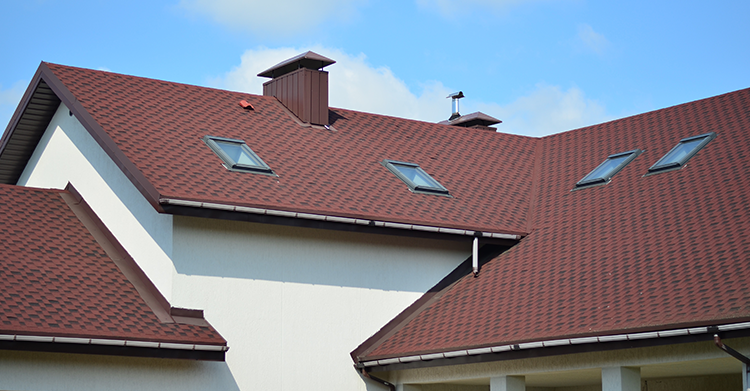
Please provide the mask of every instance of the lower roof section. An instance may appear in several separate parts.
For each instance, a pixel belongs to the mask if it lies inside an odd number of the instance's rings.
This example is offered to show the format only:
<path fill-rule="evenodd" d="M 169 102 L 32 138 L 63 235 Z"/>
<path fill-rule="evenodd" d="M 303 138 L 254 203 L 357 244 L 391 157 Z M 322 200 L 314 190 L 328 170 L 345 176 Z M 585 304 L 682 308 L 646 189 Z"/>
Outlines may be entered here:
<path fill-rule="evenodd" d="M 3 316 L 0 326 L 0 348 L 11 349 L 107 354 L 123 354 L 133 356 L 185 358 L 221 360 L 227 348 L 225 339 L 203 318 L 202 311 L 172 308 L 132 259 L 71 186 L 65 191 L 34 189 L 8 185 L 0 185 L 0 274 L 3 288 L 0 292 L 0 312 Z"/>
<path fill-rule="evenodd" d="M 379 359 L 359 362 L 356 367 L 372 372 L 386 371 L 487 362 L 588 352 L 635 348 L 713 340 L 716 335 L 726 338 L 750 337 L 750 322 L 727 324 L 637 333 L 571 338 L 478 348 L 436 353 Z"/>

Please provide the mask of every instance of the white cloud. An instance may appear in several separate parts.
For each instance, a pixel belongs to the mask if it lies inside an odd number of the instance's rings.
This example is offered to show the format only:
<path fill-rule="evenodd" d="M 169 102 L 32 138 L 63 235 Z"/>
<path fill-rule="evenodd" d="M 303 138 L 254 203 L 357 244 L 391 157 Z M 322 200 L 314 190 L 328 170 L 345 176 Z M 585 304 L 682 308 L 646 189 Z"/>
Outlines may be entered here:
<path fill-rule="evenodd" d="M 584 92 L 575 86 L 563 91 L 560 87 L 540 83 L 528 94 L 519 98 L 507 105 L 499 105 L 495 103 L 477 105 L 480 110 L 504 121 L 498 125 L 498 130 L 503 132 L 533 136 L 543 136 L 603 122 L 614 119 L 606 113 L 604 106 L 594 100 L 586 98 Z"/>
<path fill-rule="evenodd" d="M 3 89 L 1 84 L 0 86 L 0 133 L 4 132 L 10 121 L 12 115 L 19 103 L 27 86 L 28 82 L 22 81 L 18 81 L 9 88 Z"/>
<path fill-rule="evenodd" d="M 238 30 L 251 32 L 263 35 L 285 35 L 306 30 L 329 20 L 348 20 L 356 12 L 357 6 L 365 0 L 320 0 L 314 1 L 300 0 L 180 0 L 180 6 L 185 9 L 200 16 L 207 16 L 222 25 Z"/>
<path fill-rule="evenodd" d="M 262 95 L 262 83 L 269 80 L 256 75 L 282 61 L 309 50 L 338 61 L 325 69 L 329 71 L 329 102 L 331 106 L 392 116 L 435 122 L 447 119 L 451 110 L 450 100 L 445 97 L 453 91 L 437 81 L 423 81 L 420 93 L 415 93 L 387 67 L 370 65 L 364 54 L 353 56 L 340 50 L 321 47 L 301 49 L 287 48 L 247 50 L 242 56 L 240 65 L 220 77 L 209 82 L 211 86 Z M 565 90 L 560 87 L 541 83 L 527 94 L 506 105 L 490 102 L 463 101 L 461 113 L 466 114 L 478 110 L 504 121 L 497 128 L 502 132 L 535 136 L 542 136 L 602 122 L 612 119 L 606 112 L 604 106 L 594 100 L 586 98 L 584 92 L 575 86 Z"/>
<path fill-rule="evenodd" d="M 587 48 L 593 51 L 598 54 L 602 54 L 610 47 L 610 43 L 605 36 L 593 30 L 591 26 L 587 24 L 580 24 L 578 27 L 578 38 L 585 46 Z"/>
<path fill-rule="evenodd" d="M 262 48 L 246 51 L 242 56 L 240 65 L 220 77 L 209 82 L 212 86 L 262 95 L 262 83 L 269 80 L 256 75 L 282 61 L 309 50 L 333 59 L 336 63 L 325 68 L 329 72 L 329 106 L 387 115 L 436 122 L 450 116 L 450 102 L 446 97 L 451 91 L 439 82 L 429 81 L 423 83 L 421 92 L 416 94 L 409 90 L 405 83 L 394 75 L 391 70 L 384 66 L 377 67 L 369 64 L 364 54 L 353 56 L 340 50 L 321 47 L 314 47 L 304 49 L 286 48 L 270 49 Z"/>

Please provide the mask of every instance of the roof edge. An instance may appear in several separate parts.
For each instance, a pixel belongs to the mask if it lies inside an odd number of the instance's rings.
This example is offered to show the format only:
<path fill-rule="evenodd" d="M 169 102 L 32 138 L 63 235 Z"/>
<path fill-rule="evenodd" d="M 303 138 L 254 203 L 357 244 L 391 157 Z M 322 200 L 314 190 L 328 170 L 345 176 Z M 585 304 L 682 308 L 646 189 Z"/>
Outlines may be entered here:
<path fill-rule="evenodd" d="M 46 62 L 41 62 L 39 69 L 40 77 L 47 83 L 54 93 L 91 135 L 94 139 L 146 199 L 157 211 L 161 212 L 159 201 L 159 193 L 154 185 L 148 181 L 145 176 L 125 155 L 99 124 L 83 106 L 75 96 L 55 74 Z"/>
<path fill-rule="evenodd" d="M 460 264 L 451 272 L 423 295 L 384 326 L 377 332 L 357 347 L 350 355 L 356 364 L 361 367 L 360 357 L 364 357 L 393 335 L 404 327 L 421 313 L 442 297 L 447 292 L 453 287 L 455 283 L 473 272 L 472 261 L 472 255 Z M 480 267 L 510 248 L 512 246 L 483 245 L 479 250 L 479 263 Z"/>
<path fill-rule="evenodd" d="M 120 243 L 71 183 L 68 183 L 63 192 L 59 193 L 62 198 L 118 268 L 133 285 L 138 293 L 161 322 L 168 323 L 188 324 L 211 327 L 204 317 L 202 310 L 187 309 L 171 307 L 167 300 Z"/>
<path fill-rule="evenodd" d="M 229 348 L 225 345 L 187 344 L 152 341 L 145 341 L 93 338 L 82 338 L 55 336 L 27 335 L 14 334 L 0 334 L 0 349 L 7 350 L 36 351 L 69 353 L 92 354 L 145 357 L 188 359 L 214 361 L 225 361 L 225 353 Z"/>
<path fill-rule="evenodd" d="M 476 348 L 378 359 L 355 361 L 357 368 L 373 371 L 384 371 L 464 364 L 566 354 L 597 351 L 654 346 L 667 344 L 695 342 L 713 339 L 713 334 L 726 333 L 725 338 L 750 336 L 750 321 L 745 322 L 686 328 L 660 330 L 656 331 L 557 339 Z"/>
<path fill-rule="evenodd" d="M 512 231 L 500 232 L 492 232 L 468 229 L 447 227 L 439 227 L 426 225 L 376 220 L 365 218 L 346 217 L 263 208 L 259 208 L 217 203 L 196 201 L 163 197 L 158 201 L 163 205 L 169 205 L 173 206 L 215 210 L 248 214 L 272 216 L 324 222 L 340 223 L 353 225 L 402 230 L 417 231 L 431 233 L 505 240 L 521 240 L 526 234 Z M 179 214 L 180 209 L 163 207 L 165 212 Z"/>
<path fill-rule="evenodd" d="M 45 63 L 43 61 L 36 71 L 13 114 L 3 134 L 2 138 L 0 138 L 0 154 L 4 151 L 6 146 L 19 122 L 26 107 L 30 103 L 31 99 L 41 80 L 42 67 L 40 66 Z"/>

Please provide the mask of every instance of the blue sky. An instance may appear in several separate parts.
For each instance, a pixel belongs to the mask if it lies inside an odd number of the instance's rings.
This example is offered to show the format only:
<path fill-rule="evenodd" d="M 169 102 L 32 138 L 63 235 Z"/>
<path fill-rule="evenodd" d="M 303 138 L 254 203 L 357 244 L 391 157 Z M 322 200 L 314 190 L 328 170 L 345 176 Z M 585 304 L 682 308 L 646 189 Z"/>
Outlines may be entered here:
<path fill-rule="evenodd" d="M 345 0 L 261 0 L 90 1 L 29 0 L 0 2 L 0 129 L 4 129 L 38 65 L 42 61 L 260 94 L 263 80 L 254 76 L 275 63 L 310 49 L 338 61 L 329 68 L 332 106 L 430 121 L 447 120 L 451 109 L 448 93 L 461 89 L 466 96 L 460 104 L 463 115 L 478 110 L 503 120 L 500 131 L 537 136 L 555 133 L 750 87 L 750 1 L 636 1 L 614 2 L 575 0 L 411 0 L 391 1 Z"/>

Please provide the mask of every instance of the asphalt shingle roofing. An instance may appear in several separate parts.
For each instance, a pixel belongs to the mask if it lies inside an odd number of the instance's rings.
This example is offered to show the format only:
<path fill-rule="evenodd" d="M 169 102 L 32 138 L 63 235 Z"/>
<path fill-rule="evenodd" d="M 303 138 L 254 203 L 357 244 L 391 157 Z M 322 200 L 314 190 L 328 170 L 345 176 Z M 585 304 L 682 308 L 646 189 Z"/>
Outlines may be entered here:
<path fill-rule="evenodd" d="M 82 121 L 152 203 L 167 198 L 337 216 L 526 235 L 519 243 L 484 265 L 476 278 L 467 274 L 408 316 L 400 316 L 355 352 L 359 361 L 571 337 L 658 330 L 750 320 L 750 249 L 750 175 L 750 89 L 541 138 L 532 138 L 409 120 L 335 108 L 329 110 L 331 129 L 301 126 L 275 98 L 205 88 L 44 63 L 40 68 L 51 88 L 75 104 Z M 244 140 L 274 171 L 279 177 L 228 171 L 201 139 L 207 135 Z M 453 198 L 413 193 L 380 163 L 385 159 L 415 163 L 448 189 Z M 713 132 L 718 136 L 679 170 L 645 176 L 649 168 L 683 138 Z M 610 155 L 636 149 L 644 151 L 604 185 L 571 191 L 576 183 Z"/>
<path fill-rule="evenodd" d="M 96 122 L 124 155 L 157 191 L 160 197 L 229 204 L 299 212 L 494 232 L 526 233 L 535 139 L 474 129 L 461 128 L 334 108 L 329 111 L 333 131 L 299 126 L 275 98 L 199 87 L 45 63 Z M 222 166 L 221 160 L 200 140 L 207 135 L 244 140 L 279 177 L 228 171 Z M 453 198 L 411 193 L 405 184 L 379 163 L 384 159 L 416 163 L 449 190 Z M 245 109 L 238 104 L 242 99 L 253 105 L 254 110 Z"/>
<path fill-rule="evenodd" d="M 750 157 L 750 93 L 749 89 L 543 138 L 538 163 L 540 167 L 531 233 L 515 246 L 485 265 L 477 278 L 466 276 L 449 288 L 441 298 L 377 343 L 370 342 L 369 351 L 359 357 L 360 361 L 565 338 L 660 330 L 746 321 L 750 318 Z M 644 177 L 649 167 L 685 137 L 714 131 L 719 135 L 689 161 L 684 169 Z M 637 148 L 645 151 L 604 186 L 572 191 L 573 185 L 610 154 Z"/>
<path fill-rule="evenodd" d="M 199 345 L 226 345 L 226 341 L 210 326 L 179 323 L 167 323 L 160 321 L 135 288 L 109 257 L 62 197 L 66 192 L 54 190 L 42 190 L 9 185 L 0 185 L 0 280 L 2 284 L 0 291 L 0 333 L 4 337 L 21 335 L 151 342 Z"/>

